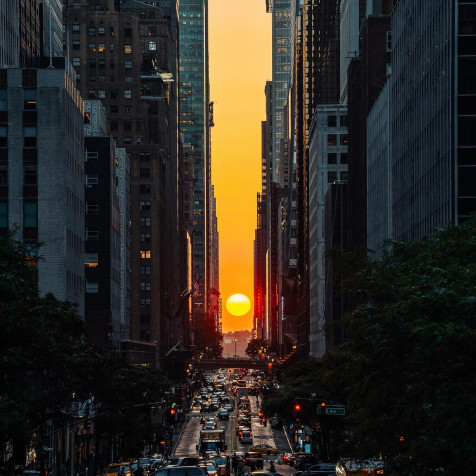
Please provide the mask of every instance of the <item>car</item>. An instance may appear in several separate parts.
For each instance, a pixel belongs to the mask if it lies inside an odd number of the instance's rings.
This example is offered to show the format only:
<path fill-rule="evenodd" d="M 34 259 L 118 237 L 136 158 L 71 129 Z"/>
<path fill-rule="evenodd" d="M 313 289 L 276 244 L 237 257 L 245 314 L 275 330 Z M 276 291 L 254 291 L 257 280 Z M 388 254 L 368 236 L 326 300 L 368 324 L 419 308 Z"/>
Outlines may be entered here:
<path fill-rule="evenodd" d="M 310 466 L 307 470 L 294 473 L 294 476 L 336 476 L 336 465 L 327 463 L 320 463 L 315 465 Z"/>
<path fill-rule="evenodd" d="M 258 453 L 270 455 L 276 455 L 280 453 L 278 449 L 277 448 L 272 446 L 267 443 L 261 443 L 250 448 L 250 451 L 258 452 Z"/>
<path fill-rule="evenodd" d="M 312 454 L 310 453 L 302 453 L 296 455 L 295 467 L 297 471 L 298 470 L 304 471 L 306 470 L 313 465 L 317 464 L 318 462 L 317 458 Z"/>
<path fill-rule="evenodd" d="M 294 466 L 296 458 L 296 457 L 294 454 L 290 453 L 284 453 L 283 456 L 283 463 L 285 464 L 289 464 L 290 466 Z"/>
<path fill-rule="evenodd" d="M 243 430 L 241 433 L 240 438 L 240 442 L 243 444 L 252 444 L 253 442 L 253 436 L 251 431 L 249 430 Z"/>
<path fill-rule="evenodd" d="M 174 466 L 195 466 L 199 464 L 200 460 L 201 459 L 197 456 L 186 456 L 182 457 L 173 457 L 168 460 L 165 465 L 165 467 Z"/>
<path fill-rule="evenodd" d="M 244 464 L 254 469 L 263 469 L 264 463 L 262 454 L 254 452 L 246 452 L 243 456 L 243 458 Z"/>
<path fill-rule="evenodd" d="M 207 476 L 207 473 L 205 469 L 195 465 L 193 466 L 166 466 L 158 470 L 155 474 L 155 476 Z"/>
<path fill-rule="evenodd" d="M 215 430 L 217 427 L 215 422 L 208 421 L 204 423 L 202 429 L 205 430 Z"/>
<path fill-rule="evenodd" d="M 105 476 L 118 476 L 122 474 L 122 469 L 124 472 L 124 476 L 132 476 L 133 474 L 133 470 L 130 462 L 124 462 L 120 463 L 113 463 L 108 466 L 106 471 Z"/>
<path fill-rule="evenodd" d="M 203 404 L 202 405 L 200 411 L 203 412 L 207 412 L 211 411 L 210 408 L 210 404 L 206 403 L 205 403 Z"/>
<path fill-rule="evenodd" d="M 229 420 L 229 413 L 226 409 L 222 408 L 218 410 L 216 414 L 219 420 Z"/>
<path fill-rule="evenodd" d="M 234 406 L 231 403 L 223 405 L 223 408 L 227 410 L 228 412 L 232 412 L 234 410 Z"/>
<path fill-rule="evenodd" d="M 279 473 L 274 473 L 263 471 L 251 471 L 253 472 L 246 473 L 245 476 L 284 476 Z"/>
<path fill-rule="evenodd" d="M 218 470 L 218 474 L 222 476 L 225 476 L 227 471 L 227 466 L 228 460 L 227 455 L 223 454 L 219 455 L 215 455 L 210 457 L 210 459 L 214 461 L 216 463 Z"/>

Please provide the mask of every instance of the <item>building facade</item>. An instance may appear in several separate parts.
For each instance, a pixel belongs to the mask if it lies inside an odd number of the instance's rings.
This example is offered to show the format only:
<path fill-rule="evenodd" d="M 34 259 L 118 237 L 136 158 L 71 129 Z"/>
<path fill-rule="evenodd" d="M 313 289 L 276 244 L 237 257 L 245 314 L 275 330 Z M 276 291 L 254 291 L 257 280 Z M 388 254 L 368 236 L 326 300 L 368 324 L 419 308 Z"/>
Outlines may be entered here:
<path fill-rule="evenodd" d="M 309 158 L 309 233 L 310 260 L 309 264 L 310 300 L 310 331 L 309 336 L 311 356 L 320 357 L 328 350 L 326 339 L 326 287 L 329 283 L 330 276 L 326 275 L 325 257 L 326 245 L 326 238 L 325 196 L 331 184 L 344 182 L 348 181 L 348 148 L 347 109 L 346 105 L 318 105 L 311 127 Z"/>
<path fill-rule="evenodd" d="M 85 314 L 84 297 L 84 253 L 85 247 L 84 194 L 83 115 L 83 101 L 71 78 L 64 69 L 1 69 L 0 74 L 0 165 L 0 221 L 1 231 L 14 230 L 14 237 L 27 243 L 44 243 L 39 252 L 43 259 L 38 262 L 38 281 L 41 294 L 51 293 L 61 300 L 68 301 L 75 305 L 79 316 L 84 319 Z"/>

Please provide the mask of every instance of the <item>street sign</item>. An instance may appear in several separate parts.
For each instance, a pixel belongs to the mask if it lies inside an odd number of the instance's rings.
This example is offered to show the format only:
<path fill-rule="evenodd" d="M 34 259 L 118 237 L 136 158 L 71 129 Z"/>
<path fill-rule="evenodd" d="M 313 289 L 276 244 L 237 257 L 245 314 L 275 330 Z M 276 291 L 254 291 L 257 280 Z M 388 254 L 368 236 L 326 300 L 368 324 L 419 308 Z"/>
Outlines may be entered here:
<path fill-rule="evenodd" d="M 328 415 L 343 416 L 345 415 L 345 407 L 331 407 L 328 406 L 324 407 L 324 415 Z M 317 414 L 322 414 L 322 407 L 318 407 L 317 410 Z"/>

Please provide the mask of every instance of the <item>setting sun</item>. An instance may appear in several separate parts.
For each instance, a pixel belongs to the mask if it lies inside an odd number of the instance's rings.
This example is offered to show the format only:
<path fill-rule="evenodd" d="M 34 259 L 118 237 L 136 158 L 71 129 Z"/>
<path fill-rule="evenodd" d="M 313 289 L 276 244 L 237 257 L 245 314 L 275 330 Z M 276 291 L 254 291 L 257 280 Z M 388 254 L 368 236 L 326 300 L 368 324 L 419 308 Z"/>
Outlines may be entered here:
<path fill-rule="evenodd" d="M 226 308 L 231 315 L 236 316 L 242 316 L 248 313 L 251 307 L 251 303 L 249 298 L 242 294 L 234 294 L 228 298 L 226 304 Z"/>

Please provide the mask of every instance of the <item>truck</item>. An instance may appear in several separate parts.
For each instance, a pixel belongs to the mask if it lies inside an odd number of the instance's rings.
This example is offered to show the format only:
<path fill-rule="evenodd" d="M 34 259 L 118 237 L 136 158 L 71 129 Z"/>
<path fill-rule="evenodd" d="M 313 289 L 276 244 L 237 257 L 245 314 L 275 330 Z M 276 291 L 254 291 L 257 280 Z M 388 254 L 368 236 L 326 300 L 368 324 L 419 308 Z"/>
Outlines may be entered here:
<path fill-rule="evenodd" d="M 237 392 L 236 394 L 238 398 L 242 397 L 243 396 L 248 396 L 249 388 L 245 387 L 237 387 Z"/>
<path fill-rule="evenodd" d="M 199 441 L 196 448 L 200 456 L 224 453 L 227 448 L 224 430 L 203 430 L 203 428 L 200 432 Z"/>

